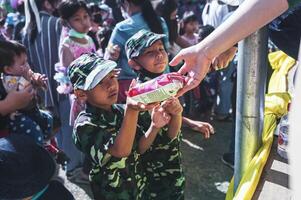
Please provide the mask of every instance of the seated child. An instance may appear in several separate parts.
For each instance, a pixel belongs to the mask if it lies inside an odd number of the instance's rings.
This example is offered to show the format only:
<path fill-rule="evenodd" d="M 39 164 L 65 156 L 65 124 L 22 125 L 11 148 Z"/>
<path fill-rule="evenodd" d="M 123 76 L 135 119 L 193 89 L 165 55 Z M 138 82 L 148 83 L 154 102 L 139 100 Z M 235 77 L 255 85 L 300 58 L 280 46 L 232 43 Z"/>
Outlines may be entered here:
<path fill-rule="evenodd" d="M 11 134 L 8 136 L 0 139 L 0 164 L 1 168 L 0 173 L 0 199 L 16 199 L 49 200 L 74 200 L 73 195 L 65 188 L 63 184 L 58 181 L 52 179 L 55 173 L 56 167 L 55 162 L 47 151 L 39 145 L 37 145 L 33 139 L 25 134 L 19 135 Z"/>
<path fill-rule="evenodd" d="M 21 44 L 17 42 L 13 41 L 0 41 L 0 71 L 1 75 L 0 88 L 0 92 L 1 100 L 5 98 L 7 94 L 13 91 L 23 90 L 31 87 L 34 93 L 36 89 L 44 88 L 48 88 L 46 82 L 47 80 L 46 76 L 38 73 L 34 73 L 30 68 L 27 62 L 27 58 L 26 51 L 25 47 Z M 38 108 L 36 98 L 33 99 L 26 108 L 17 111 L 12 113 L 8 116 L 8 123 L 10 133 L 27 134 L 33 137 L 38 144 L 43 144 L 44 139 L 51 135 L 52 129 L 52 117 L 48 113 L 43 111 Z"/>
<path fill-rule="evenodd" d="M 82 101 L 86 101 L 86 109 L 80 113 L 75 122 L 73 135 L 75 143 L 79 149 L 91 158 L 93 166 L 89 177 L 95 200 L 120 199 L 130 200 L 135 199 L 140 199 L 143 194 L 146 181 L 146 177 L 142 174 L 141 165 L 139 158 L 139 152 L 147 150 L 155 138 L 161 127 L 165 126 L 169 120 L 169 116 L 161 109 L 157 108 L 152 108 L 156 105 L 143 105 L 132 100 L 128 99 L 125 106 L 116 104 L 119 87 L 117 77 L 119 71 L 115 69 L 117 64 L 113 61 L 108 60 L 104 60 L 93 54 L 84 54 L 70 64 L 68 71 L 68 75 L 74 89 L 74 94 Z M 148 112 L 139 112 L 142 110 L 153 109 L 151 118 Z"/>
<path fill-rule="evenodd" d="M 151 146 L 141 157 L 144 169 L 146 173 L 148 181 L 146 191 L 150 193 L 145 198 L 152 199 L 170 199 L 184 199 L 185 178 L 181 162 L 181 153 L 179 148 L 181 135 L 182 113 L 183 109 L 177 98 L 172 98 L 163 102 L 161 105 L 171 117 L 169 124 L 158 133 L 155 140 Z M 138 79 L 140 82 L 144 82 L 163 74 L 164 71 L 168 64 L 168 56 L 162 40 L 166 35 L 161 35 L 145 30 L 141 30 L 126 41 L 125 50 L 129 60 L 128 63 L 138 74 Z"/>

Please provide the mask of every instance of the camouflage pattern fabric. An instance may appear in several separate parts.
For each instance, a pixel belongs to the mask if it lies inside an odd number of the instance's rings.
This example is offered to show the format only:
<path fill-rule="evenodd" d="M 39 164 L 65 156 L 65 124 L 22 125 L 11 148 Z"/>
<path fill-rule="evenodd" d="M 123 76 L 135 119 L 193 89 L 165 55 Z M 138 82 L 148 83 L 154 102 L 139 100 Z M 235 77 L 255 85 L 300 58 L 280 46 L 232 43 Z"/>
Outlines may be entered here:
<path fill-rule="evenodd" d="M 175 139 L 170 139 L 167 134 L 168 129 L 166 125 L 165 127 L 160 130 L 151 146 L 141 157 L 141 163 L 143 164 L 143 168 L 146 174 L 148 183 L 144 194 L 146 194 L 143 199 L 156 200 L 184 200 L 185 178 L 181 162 L 182 155 L 180 151 L 180 143 L 182 136 L 180 131 Z M 140 73 L 138 76 L 140 82 L 144 82 L 150 80 L 150 78 Z"/>
<path fill-rule="evenodd" d="M 128 39 L 125 45 L 125 49 L 128 60 L 129 59 L 137 57 L 142 54 L 145 50 L 145 49 L 149 47 L 157 41 L 162 39 L 167 36 L 163 34 L 157 34 L 147 30 L 143 29 L 141 30 Z"/>
<path fill-rule="evenodd" d="M 116 62 L 108 60 L 105 60 L 101 58 L 97 55 L 93 53 L 88 53 L 90 54 L 84 54 L 72 62 L 68 68 L 68 77 L 70 80 L 74 89 L 91 90 L 108 74 L 117 66 Z"/>
<path fill-rule="evenodd" d="M 100 194 L 95 194 L 106 200 L 112 199 L 117 200 L 127 200 L 142 199 L 142 198 L 147 181 L 146 177 L 141 167 L 140 156 L 137 152 L 137 142 L 140 137 L 144 135 L 150 124 L 150 116 L 148 112 L 140 112 L 137 128 L 136 136 L 133 147 L 133 150 L 130 156 L 123 158 L 118 158 L 111 155 L 106 151 L 113 145 L 121 127 L 124 114 L 124 107 L 120 105 L 112 105 L 112 112 L 105 111 L 87 104 L 86 110 L 80 113 L 75 123 L 74 133 L 73 136 L 76 146 L 87 155 L 90 155 L 93 161 L 93 167 L 90 173 L 90 180 L 94 186 L 96 185 Z"/>

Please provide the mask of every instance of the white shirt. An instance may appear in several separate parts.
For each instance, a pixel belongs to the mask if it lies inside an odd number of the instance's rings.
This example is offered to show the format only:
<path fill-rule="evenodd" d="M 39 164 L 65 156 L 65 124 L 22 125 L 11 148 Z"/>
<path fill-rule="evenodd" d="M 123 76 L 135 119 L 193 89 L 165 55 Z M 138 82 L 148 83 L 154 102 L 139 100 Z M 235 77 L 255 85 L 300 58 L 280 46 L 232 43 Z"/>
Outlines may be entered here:
<path fill-rule="evenodd" d="M 206 3 L 206 4 L 203 10 L 202 15 L 203 25 L 210 25 L 216 28 L 224 21 L 224 18 L 229 12 L 228 8 L 226 4 L 222 5 L 218 4 L 217 0 L 213 0 L 211 1 Z"/>

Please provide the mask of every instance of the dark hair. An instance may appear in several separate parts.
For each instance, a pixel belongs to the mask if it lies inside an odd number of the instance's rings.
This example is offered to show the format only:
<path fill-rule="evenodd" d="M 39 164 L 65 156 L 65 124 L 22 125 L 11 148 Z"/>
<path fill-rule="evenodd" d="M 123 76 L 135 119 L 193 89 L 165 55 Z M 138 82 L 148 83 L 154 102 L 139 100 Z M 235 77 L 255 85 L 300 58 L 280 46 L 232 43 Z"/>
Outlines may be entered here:
<path fill-rule="evenodd" d="M 126 1 L 131 2 L 135 5 L 141 7 L 141 12 L 143 17 L 151 31 L 155 33 L 162 34 L 163 34 L 163 30 L 161 22 L 152 5 L 150 1 L 148 0 L 128 0 Z"/>
<path fill-rule="evenodd" d="M 182 20 L 183 20 L 184 26 L 188 23 L 198 21 L 197 16 L 192 12 L 190 13 L 189 13 L 185 16 L 184 14 L 184 16 Z"/>
<path fill-rule="evenodd" d="M 97 37 L 100 42 L 101 40 L 100 45 L 100 47 L 102 50 L 104 52 L 108 44 L 110 37 L 112 33 L 112 29 L 111 29 L 107 27 L 102 27 L 97 33 Z"/>
<path fill-rule="evenodd" d="M 204 25 L 206 26 L 201 26 L 199 29 L 199 38 L 202 40 L 208 36 L 209 34 L 213 32 L 215 28 L 213 26 L 209 25 Z"/>
<path fill-rule="evenodd" d="M 177 0 L 164 0 L 159 3 L 158 4 L 156 8 L 156 13 L 157 11 L 158 15 L 162 16 L 166 22 L 169 32 L 169 41 L 172 45 L 173 44 L 178 36 L 178 32 L 177 19 L 172 20 L 170 19 L 170 15 L 177 9 L 178 5 Z"/>
<path fill-rule="evenodd" d="M 89 10 L 87 6 L 85 1 L 81 0 L 65 0 L 60 3 L 58 8 L 59 14 L 62 19 L 67 20 L 75 14 L 78 10 L 82 8 L 86 10 L 89 14 Z"/>
<path fill-rule="evenodd" d="M 14 64 L 14 59 L 16 56 L 20 56 L 21 54 L 26 53 L 26 47 L 16 41 L 10 40 L 12 41 L 0 41 L 0 72 L 2 73 L 5 66 L 10 66 Z"/>
<path fill-rule="evenodd" d="M 31 34 L 29 34 L 30 38 L 30 42 L 33 43 L 35 40 L 37 36 L 38 32 L 37 26 L 36 22 L 37 23 L 32 9 L 30 3 L 29 6 L 29 10 L 31 17 L 30 27 L 30 31 L 27 31 Z M 35 0 L 36 5 L 38 10 L 41 11 L 43 9 L 43 5 L 46 0 L 39 0 Z M 47 0 L 53 7 L 59 0 Z"/>

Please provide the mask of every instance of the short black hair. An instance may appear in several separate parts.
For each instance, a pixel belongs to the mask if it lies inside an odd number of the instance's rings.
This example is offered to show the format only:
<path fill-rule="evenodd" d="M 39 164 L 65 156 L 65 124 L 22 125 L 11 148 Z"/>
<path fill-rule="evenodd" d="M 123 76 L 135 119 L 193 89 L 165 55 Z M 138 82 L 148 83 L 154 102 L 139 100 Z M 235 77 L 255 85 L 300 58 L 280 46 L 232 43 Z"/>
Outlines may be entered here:
<path fill-rule="evenodd" d="M 89 10 L 85 1 L 81 0 L 64 0 L 59 4 L 58 9 L 59 14 L 62 19 L 67 20 L 71 17 L 81 8 L 85 9 L 89 14 L 90 14 Z"/>
<path fill-rule="evenodd" d="M 210 25 L 206 25 L 204 26 L 200 26 L 199 31 L 199 38 L 202 40 L 205 38 L 215 30 L 216 29 L 212 26 Z"/>
<path fill-rule="evenodd" d="M 182 19 L 185 26 L 187 23 L 198 21 L 197 16 L 192 12 L 187 13 L 189 14 L 184 15 L 183 19 Z"/>
<path fill-rule="evenodd" d="M 0 72 L 2 73 L 5 66 L 10 66 L 14 64 L 14 60 L 16 56 L 19 56 L 24 53 L 26 54 L 26 50 L 25 46 L 16 41 L 10 40 L 12 41 L 0 41 Z"/>

